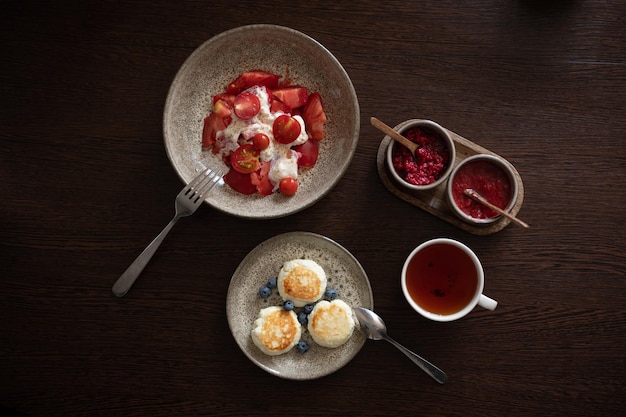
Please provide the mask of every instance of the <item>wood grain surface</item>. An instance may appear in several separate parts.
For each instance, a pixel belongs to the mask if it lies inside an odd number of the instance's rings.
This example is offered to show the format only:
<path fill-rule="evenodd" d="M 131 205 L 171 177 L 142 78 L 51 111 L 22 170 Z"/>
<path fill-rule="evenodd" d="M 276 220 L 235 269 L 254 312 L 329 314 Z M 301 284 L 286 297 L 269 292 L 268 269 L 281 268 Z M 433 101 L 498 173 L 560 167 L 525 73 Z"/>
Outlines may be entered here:
<path fill-rule="evenodd" d="M 0 193 L 0 296 L 2 327 L 0 334 L 0 400 L 3 410 L 27 416 L 369 415 L 412 416 L 614 416 L 625 410 L 626 268 L 624 221 L 626 158 L 626 7 L 623 2 L 587 1 L 317 1 L 91 1 L 47 2 L 9 0 L 3 3 L 0 19 Z M 169 86 L 184 60 L 204 41 L 230 28 L 257 22 L 289 26 L 316 39 L 339 59 L 354 83 L 361 110 L 361 136 L 349 170 L 334 189 L 316 205 L 285 218 L 257 222 L 228 216 L 206 206 L 177 224 L 127 296 L 118 300 L 111 293 L 111 285 L 174 214 L 174 198 L 182 186 L 165 153 L 162 131 L 163 109 Z M 434 382 L 387 342 L 368 341 L 352 362 L 332 375 L 301 383 L 277 378 L 258 368 L 238 349 L 227 324 L 225 303 L 230 277 L 247 253 L 265 239 L 289 231 L 309 231 L 329 237 L 348 249 L 361 263 L 372 283 L 375 311 L 383 317 L 392 337 L 445 370 L 450 379 L 443 386 Z M 486 237 L 472 234 L 398 198 L 381 183 L 376 161 L 381 134 L 368 123 L 373 115 L 393 126 L 410 118 L 430 119 L 510 161 L 524 181 L 524 202 L 518 213 L 532 228 L 507 227 Z M 485 294 L 500 302 L 495 312 L 478 309 L 456 323 L 434 323 L 421 318 L 405 302 L 399 285 L 403 259 L 422 241 L 443 236 L 460 240 L 477 252 L 486 272 Z"/>

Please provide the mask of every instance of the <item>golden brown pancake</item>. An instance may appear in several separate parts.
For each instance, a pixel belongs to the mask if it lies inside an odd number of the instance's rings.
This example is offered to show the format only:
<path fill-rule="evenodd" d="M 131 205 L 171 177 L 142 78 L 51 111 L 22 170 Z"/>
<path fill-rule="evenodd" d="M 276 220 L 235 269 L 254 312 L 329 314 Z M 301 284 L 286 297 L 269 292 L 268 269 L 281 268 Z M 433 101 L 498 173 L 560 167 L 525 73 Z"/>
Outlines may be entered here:
<path fill-rule="evenodd" d="M 355 325 L 355 321 L 353 316 L 352 309 L 343 301 L 338 299 L 330 302 L 324 300 L 317 303 L 308 318 L 308 329 L 314 341 L 318 344 L 325 347 L 334 348 L 338 347 L 347 342 L 352 335 Z"/>
<path fill-rule="evenodd" d="M 294 311 L 286 311 L 282 307 L 272 306 L 263 309 L 259 312 L 259 316 L 254 323 L 251 335 L 253 342 L 260 350 L 269 355 L 275 356 L 285 353 L 292 349 L 300 340 L 301 334 L 301 326 Z"/>
<path fill-rule="evenodd" d="M 291 300 L 296 307 L 301 307 L 309 303 L 313 303 L 322 297 L 326 289 L 327 280 L 326 275 L 322 267 L 312 260 L 300 259 L 296 259 L 287 262 L 283 265 L 279 273 L 277 281 L 278 289 L 279 293 L 284 300 Z"/>

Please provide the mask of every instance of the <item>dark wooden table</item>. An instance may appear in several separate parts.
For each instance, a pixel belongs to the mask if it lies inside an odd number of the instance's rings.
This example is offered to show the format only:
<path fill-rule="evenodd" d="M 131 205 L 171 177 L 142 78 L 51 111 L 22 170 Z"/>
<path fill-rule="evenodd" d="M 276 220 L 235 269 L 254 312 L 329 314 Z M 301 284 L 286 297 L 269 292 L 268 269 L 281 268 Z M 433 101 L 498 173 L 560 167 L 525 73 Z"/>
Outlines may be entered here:
<path fill-rule="evenodd" d="M 290 2 L 126 1 L 37 2 L 11 0 L 3 3 L 1 18 L 0 207 L 1 403 L 5 409 L 31 416 L 235 415 L 614 416 L 625 409 L 626 271 L 624 220 L 626 161 L 626 8 L 623 2 L 585 1 L 436 1 Z M 204 206 L 193 216 L 179 222 L 129 294 L 120 300 L 111 294 L 112 283 L 173 215 L 173 199 L 182 186 L 164 151 L 161 117 L 168 88 L 181 64 L 202 42 L 228 29 L 257 22 L 290 26 L 318 40 L 338 58 L 352 79 L 361 105 L 361 131 L 358 148 L 346 175 L 324 199 L 300 213 L 266 222 L 235 218 Z M 310 231 L 327 236 L 347 248 L 364 266 L 373 287 L 375 307 L 396 339 L 442 367 L 450 377 L 445 385 L 436 384 L 389 344 L 371 341 L 345 368 L 320 379 L 302 382 L 279 379 L 258 368 L 241 352 L 230 333 L 225 313 L 226 291 L 235 268 L 251 249 L 271 236 L 290 231 Z M 376 155 L 382 135 L 369 125 L 370 115 L 394 124 L 410 118 L 429 118 L 512 161 L 524 179 L 525 197 L 519 216 L 532 226 L 527 231 L 512 225 L 488 237 L 470 234 L 400 200 L 386 189 L 377 174 Z M 475 250 L 486 268 L 486 293 L 500 302 L 495 312 L 478 309 L 457 323 L 434 323 L 417 316 L 404 301 L 398 279 L 404 258 L 417 244 L 439 235 L 459 239 Z"/>

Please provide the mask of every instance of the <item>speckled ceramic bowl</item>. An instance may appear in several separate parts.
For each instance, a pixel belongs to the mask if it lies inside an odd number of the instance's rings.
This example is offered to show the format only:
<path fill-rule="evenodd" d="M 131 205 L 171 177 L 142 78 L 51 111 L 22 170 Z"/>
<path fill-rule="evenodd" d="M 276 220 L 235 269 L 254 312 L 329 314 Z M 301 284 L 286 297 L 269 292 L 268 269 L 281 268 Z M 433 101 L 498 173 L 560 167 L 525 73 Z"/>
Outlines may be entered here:
<path fill-rule="evenodd" d="M 393 155 L 395 147 L 404 146 L 394 140 L 390 142 L 386 152 L 386 164 L 391 175 L 399 185 L 409 190 L 416 191 L 420 191 L 429 190 L 434 188 L 445 182 L 452 170 L 455 157 L 455 147 L 454 142 L 446 130 L 434 121 L 419 119 L 412 119 L 401 123 L 393 129 L 406 137 L 405 133 L 410 129 L 418 127 L 430 132 L 434 133 L 444 142 L 448 149 L 449 157 L 449 161 L 445 166 L 439 177 L 435 181 L 428 184 L 418 185 L 409 182 L 393 167 Z"/>
<path fill-rule="evenodd" d="M 278 193 L 265 197 L 237 193 L 226 185 L 214 188 L 205 201 L 210 205 L 219 210 L 238 217 L 258 219 L 276 218 L 292 214 L 310 206 L 327 194 L 345 173 L 353 156 L 359 136 L 360 122 L 359 104 L 351 80 L 337 59 L 322 45 L 310 37 L 290 28 L 271 25 L 250 25 L 236 28 L 222 33 L 208 40 L 190 55 L 179 70 L 169 90 L 164 111 L 164 138 L 167 154 L 174 168 L 183 181 L 188 184 L 205 166 L 224 166 L 220 159 L 209 151 L 203 151 L 201 140 L 204 119 L 212 110 L 212 96 L 224 91 L 228 83 L 245 71 L 258 69 L 283 75 L 287 67 L 293 84 L 300 84 L 320 93 L 328 120 L 325 128 L 326 136 L 320 143 L 319 157 L 315 167 L 300 172 L 298 193 L 290 198 Z"/>
<path fill-rule="evenodd" d="M 488 226 L 502 219 L 502 215 L 486 218 L 476 218 L 467 213 L 470 206 L 482 207 L 479 203 L 475 202 L 468 197 L 460 195 L 460 189 L 455 190 L 455 185 L 459 176 L 459 172 L 469 165 L 479 163 L 487 164 L 491 165 L 494 169 L 498 169 L 503 178 L 496 177 L 488 178 L 483 177 L 466 183 L 464 179 L 462 184 L 467 184 L 468 188 L 473 185 L 480 193 L 482 187 L 492 190 L 497 189 L 497 182 L 507 183 L 510 191 L 509 200 L 503 210 L 509 212 L 516 205 L 519 187 L 515 174 L 509 163 L 501 158 L 492 155 L 484 154 L 478 154 L 465 159 L 461 163 L 457 164 L 450 175 L 446 189 L 446 194 L 449 206 L 456 216 L 468 223 L 480 226 Z M 463 210 L 455 200 L 455 194 L 460 198 L 460 203 L 468 207 Z"/>
<path fill-rule="evenodd" d="M 339 348 L 326 348 L 315 344 L 307 329 L 303 328 L 301 340 L 306 340 L 311 349 L 302 355 L 296 348 L 279 356 L 269 356 L 263 353 L 254 345 L 250 333 L 261 309 L 271 306 L 282 305 L 283 300 L 275 289 L 270 297 L 263 299 L 259 296 L 259 288 L 271 278 L 276 277 L 285 262 L 298 258 L 315 260 L 326 272 L 328 279 L 328 287 L 338 290 L 338 297 L 353 308 L 362 307 L 373 309 L 373 300 L 372 291 L 368 277 L 360 264 L 344 247 L 324 236 L 308 232 L 291 232 L 275 236 L 263 242 L 253 249 L 242 261 L 234 273 L 229 286 L 226 301 L 226 313 L 230 329 L 238 345 L 246 356 L 259 367 L 273 375 L 286 379 L 301 380 L 315 379 L 333 373 L 351 361 L 364 345 L 366 338 L 356 325 L 351 338 Z"/>

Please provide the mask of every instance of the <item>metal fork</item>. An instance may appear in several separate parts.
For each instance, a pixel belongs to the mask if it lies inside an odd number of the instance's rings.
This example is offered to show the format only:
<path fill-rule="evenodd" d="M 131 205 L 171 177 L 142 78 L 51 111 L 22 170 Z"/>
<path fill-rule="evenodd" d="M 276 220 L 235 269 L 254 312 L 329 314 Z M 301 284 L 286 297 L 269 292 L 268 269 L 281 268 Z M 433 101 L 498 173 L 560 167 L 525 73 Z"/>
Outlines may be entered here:
<path fill-rule="evenodd" d="M 126 270 L 115 283 L 112 288 L 113 293 L 118 297 L 122 297 L 127 293 L 178 219 L 189 216 L 195 212 L 204 200 L 206 195 L 222 177 L 221 173 L 208 168 L 189 183 L 177 196 L 175 202 L 175 206 L 176 214 L 160 233 L 144 250 Z"/>

